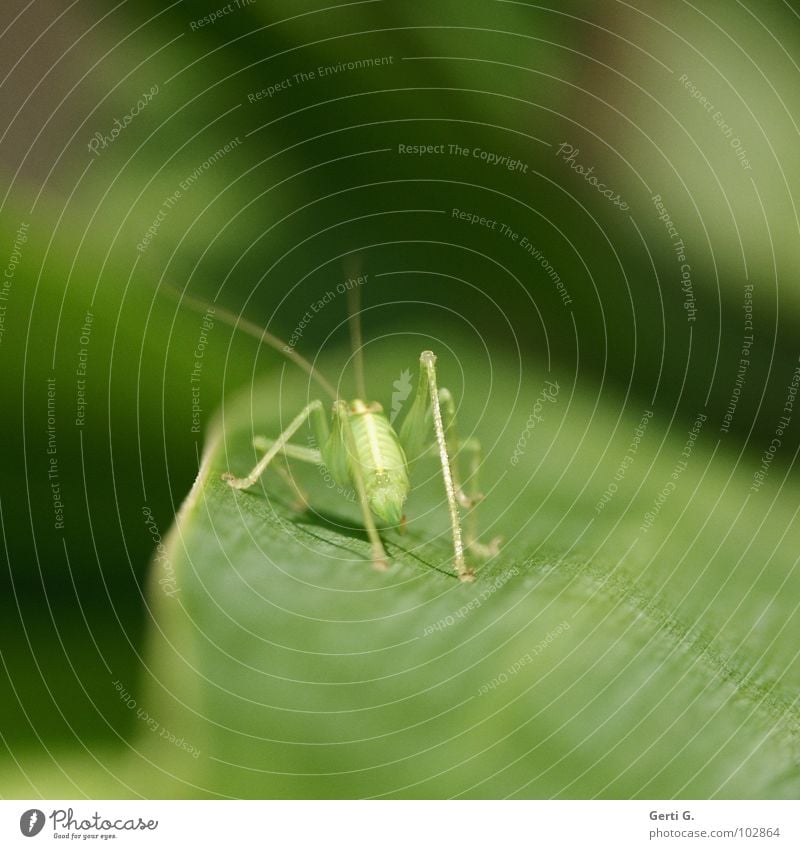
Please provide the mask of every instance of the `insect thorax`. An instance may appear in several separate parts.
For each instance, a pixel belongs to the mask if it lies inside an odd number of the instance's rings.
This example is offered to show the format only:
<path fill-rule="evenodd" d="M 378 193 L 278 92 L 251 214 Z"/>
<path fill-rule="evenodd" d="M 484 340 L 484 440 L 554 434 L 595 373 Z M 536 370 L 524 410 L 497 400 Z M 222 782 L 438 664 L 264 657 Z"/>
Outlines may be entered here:
<path fill-rule="evenodd" d="M 354 439 L 355 459 L 361 469 L 370 506 L 377 517 L 390 524 L 397 524 L 402 520 L 403 506 L 410 488 L 405 454 L 396 433 L 386 417 L 380 404 L 376 403 L 367 404 L 357 398 L 351 403 L 349 420 Z"/>

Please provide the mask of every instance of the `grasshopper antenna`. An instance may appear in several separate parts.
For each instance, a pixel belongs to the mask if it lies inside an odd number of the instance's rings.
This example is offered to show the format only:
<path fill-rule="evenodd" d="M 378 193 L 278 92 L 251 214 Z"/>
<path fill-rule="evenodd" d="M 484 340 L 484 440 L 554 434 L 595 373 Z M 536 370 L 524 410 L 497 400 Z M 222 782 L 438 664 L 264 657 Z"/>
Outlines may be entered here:
<path fill-rule="evenodd" d="M 359 398 L 366 400 L 366 387 L 365 382 L 360 310 L 361 304 L 360 282 L 356 282 L 348 288 L 348 318 L 351 342 L 351 347 L 355 365 L 357 394 Z M 349 281 L 360 281 L 361 262 L 359 257 L 350 255 L 345 262 L 345 272 Z"/>
<path fill-rule="evenodd" d="M 250 321 L 214 304 L 181 292 L 169 284 L 162 283 L 161 287 L 179 302 L 179 305 L 184 305 L 196 312 L 205 313 L 211 308 L 214 313 L 214 317 L 236 330 L 240 330 L 256 339 L 261 343 L 266 344 L 285 356 L 304 371 L 335 401 L 338 397 L 333 387 L 317 369 L 304 357 L 278 337 Z"/>

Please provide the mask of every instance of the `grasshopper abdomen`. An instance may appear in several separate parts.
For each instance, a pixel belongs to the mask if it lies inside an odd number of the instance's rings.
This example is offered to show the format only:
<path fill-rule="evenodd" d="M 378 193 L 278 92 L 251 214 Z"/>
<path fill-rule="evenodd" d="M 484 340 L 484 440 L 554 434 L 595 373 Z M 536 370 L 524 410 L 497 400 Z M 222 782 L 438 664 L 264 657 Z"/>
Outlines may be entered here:
<path fill-rule="evenodd" d="M 349 459 L 351 464 L 357 463 L 363 477 L 367 497 L 371 509 L 378 518 L 391 525 L 401 524 L 403 507 L 410 488 L 406 457 L 396 432 L 386 417 L 380 404 L 364 402 L 357 398 L 350 406 L 349 421 L 353 436 L 353 451 Z"/>

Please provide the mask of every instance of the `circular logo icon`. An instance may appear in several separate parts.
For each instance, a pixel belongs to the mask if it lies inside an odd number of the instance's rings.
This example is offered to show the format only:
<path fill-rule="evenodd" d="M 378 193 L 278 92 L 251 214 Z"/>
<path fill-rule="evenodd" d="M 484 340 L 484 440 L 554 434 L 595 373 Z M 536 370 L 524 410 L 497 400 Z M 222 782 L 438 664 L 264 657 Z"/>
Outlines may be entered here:
<path fill-rule="evenodd" d="M 40 809 L 31 809 L 24 812 L 20 818 L 20 829 L 22 834 L 29 837 L 37 835 L 43 829 L 45 822 L 45 815 Z"/>

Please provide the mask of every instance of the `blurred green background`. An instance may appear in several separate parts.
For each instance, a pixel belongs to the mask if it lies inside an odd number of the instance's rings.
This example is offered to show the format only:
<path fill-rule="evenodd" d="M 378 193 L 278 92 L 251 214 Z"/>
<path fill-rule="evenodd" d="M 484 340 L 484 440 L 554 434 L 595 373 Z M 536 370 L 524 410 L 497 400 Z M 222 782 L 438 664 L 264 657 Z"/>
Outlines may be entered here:
<path fill-rule="evenodd" d="M 800 356 L 798 150 L 800 20 L 790 6 L 762 2 L 644 3 L 402 2 L 137 3 L 25 4 L 14 0 L 3 31 L 2 252 L 3 471 L 0 488 L 3 546 L 0 687 L 3 795 L 369 795 L 362 783 L 271 782 L 218 767 L 246 755 L 208 730 L 245 723 L 235 706 L 200 691 L 222 668 L 213 660 L 183 665 L 164 659 L 163 636 L 181 657 L 200 648 L 185 621 L 210 634 L 222 615 L 200 591 L 204 525 L 198 519 L 173 535 L 171 556 L 184 592 L 178 617 L 148 564 L 195 480 L 212 414 L 238 391 L 254 399 L 230 419 L 243 435 L 232 452 L 245 464 L 252 419 L 274 430 L 306 400 L 308 382 L 253 340 L 180 306 L 165 285 L 220 304 L 288 339 L 313 305 L 346 278 L 348 257 L 357 256 L 369 278 L 361 293 L 371 392 L 390 408 L 393 382 L 425 346 L 437 347 L 444 377 L 460 400 L 463 427 L 486 443 L 487 522 L 510 542 L 497 568 L 578 562 L 595 576 L 621 569 L 623 595 L 662 632 L 681 635 L 675 647 L 716 645 L 714 669 L 738 687 L 751 684 L 788 757 L 797 757 L 797 460 L 800 414 L 790 395 Z M 601 777 L 572 784 L 581 769 L 571 764 L 525 791 L 520 775 L 473 791 L 490 795 L 631 795 L 641 780 L 613 781 L 646 745 L 637 737 Z M 351 394 L 345 297 L 337 296 L 302 326 L 297 347 Z M 689 429 L 705 415 L 689 467 L 663 514 L 626 561 L 635 530 L 681 459 Z M 508 462 L 547 379 L 560 382 L 560 395 L 517 470 Z M 647 439 L 609 508 L 597 509 L 646 410 L 654 411 Z M 204 740 L 200 758 L 148 731 L 120 690 L 189 740 Z M 271 753 L 276 771 L 314 775 L 331 765 L 310 757 Z M 550 587 L 566 610 L 617 599 L 602 580 L 576 600 Z M 757 795 L 792 795 L 798 777 L 777 771 L 752 785 Z M 659 670 L 662 655 L 636 638 L 621 656 Z M 295 718 L 253 718 L 252 733 L 281 738 Z M 691 787 L 695 795 L 747 793 L 714 777 Z M 488 612 L 481 658 L 508 636 Z M 514 613 L 529 622 L 542 600 L 526 588 Z M 415 602 L 398 593 L 376 606 L 376 618 Z M 544 762 L 558 764 L 585 728 L 555 745 Z M 463 697 L 459 684 L 424 710 L 449 709 Z M 423 519 L 412 540 L 440 534 L 439 519 Z M 665 777 L 651 795 L 679 794 L 682 781 Z M 467 789 L 446 782 L 419 792 L 450 796 Z M 778 432 L 763 486 L 750 489 Z M 311 553 L 297 568 L 310 581 L 318 580 Z M 512 762 L 515 745 L 475 776 Z M 276 562 L 297 560 L 269 535 Z M 629 631 L 624 618 L 606 637 L 612 646 Z M 613 735 L 598 743 L 598 759 L 621 739 Z M 445 546 L 427 562 L 448 569 Z M 328 742 L 348 725 L 315 730 Z M 238 588 L 223 606 L 235 620 Z M 269 634 L 295 646 L 295 630 Z M 664 765 L 652 751 L 642 763 Z M 404 796 L 400 781 L 384 792 Z"/>

